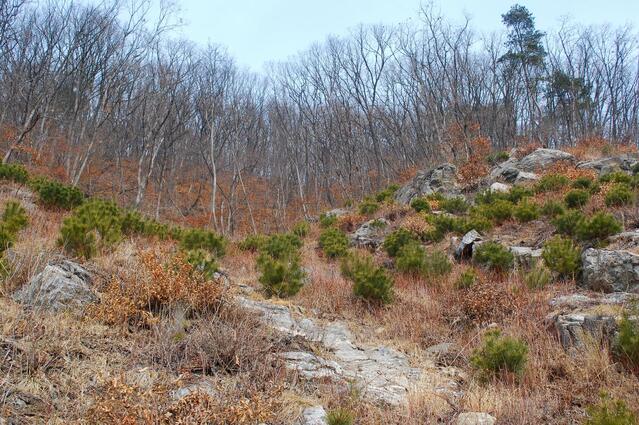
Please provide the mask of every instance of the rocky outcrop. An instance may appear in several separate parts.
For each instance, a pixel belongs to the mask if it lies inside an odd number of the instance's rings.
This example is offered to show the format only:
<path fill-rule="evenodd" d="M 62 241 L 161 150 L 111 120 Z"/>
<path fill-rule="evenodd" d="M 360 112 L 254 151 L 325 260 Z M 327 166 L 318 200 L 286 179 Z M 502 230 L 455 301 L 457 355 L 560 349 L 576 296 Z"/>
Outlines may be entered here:
<path fill-rule="evenodd" d="M 626 250 L 614 250 L 589 248 L 582 253 L 582 278 L 579 284 L 584 288 L 596 291 L 607 292 L 634 292 L 639 291 L 639 255 Z"/>
<path fill-rule="evenodd" d="M 576 168 L 587 169 L 591 169 L 597 171 L 600 175 L 604 175 L 616 170 L 630 172 L 635 165 L 639 163 L 639 159 L 634 155 L 621 155 L 619 156 L 602 158 L 586 161 L 579 162 Z"/>
<path fill-rule="evenodd" d="M 535 172 L 541 170 L 543 170 L 561 161 L 575 162 L 575 156 L 559 150 L 542 148 L 538 149 L 521 159 L 512 158 L 494 167 L 490 174 L 490 180 L 493 181 L 501 180 L 506 182 L 520 184 L 530 181 L 534 181 L 539 178 Z"/>
<path fill-rule="evenodd" d="M 18 302 L 31 307 L 55 311 L 81 307 L 97 301 L 97 297 L 91 288 L 91 277 L 87 271 L 78 264 L 67 260 L 47 265 L 43 271 L 31 279 L 31 281 L 13 294 L 13 299 Z"/>
<path fill-rule="evenodd" d="M 419 172 L 413 180 L 403 187 L 398 190 L 396 194 L 396 199 L 398 203 L 408 205 L 414 198 L 427 195 L 434 193 L 441 193 L 447 196 L 459 195 L 460 191 L 460 187 L 457 177 L 457 171 L 455 166 L 451 164 L 444 164 L 430 170 Z"/>
<path fill-rule="evenodd" d="M 456 425 L 493 425 L 496 423 L 496 419 L 492 416 L 486 413 L 476 412 L 470 412 L 466 413 L 461 413 L 457 418 Z"/>
<path fill-rule="evenodd" d="M 301 425 L 328 425 L 327 414 L 325 410 L 322 406 L 313 406 L 305 409 L 302 414 L 302 418 Z"/>
<path fill-rule="evenodd" d="M 362 248 L 377 249 L 382 244 L 385 237 L 388 233 L 389 225 L 390 225 L 389 221 L 383 218 L 371 220 L 361 225 L 354 233 L 351 237 L 351 243 L 355 246 Z"/>
<path fill-rule="evenodd" d="M 490 189 L 491 192 L 496 193 L 506 193 L 510 192 L 511 188 L 511 185 L 498 182 L 494 182 L 496 183 L 491 184 Z"/>
<path fill-rule="evenodd" d="M 321 378 L 330 378 L 354 382 L 364 397 L 375 402 L 396 405 L 405 403 L 408 391 L 417 385 L 428 381 L 432 392 L 454 398 L 460 395 L 456 376 L 452 370 L 435 368 L 434 362 L 431 369 L 420 369 L 412 367 L 404 354 L 385 346 L 372 347 L 355 343 L 354 339 L 344 323 L 340 322 L 321 324 L 307 318 L 297 318 L 287 307 L 263 301 L 238 298 L 241 306 L 261 313 L 266 323 L 278 330 L 292 336 L 298 336 L 318 344 L 331 355 L 329 360 L 316 353 L 296 352 L 282 354 L 288 367 L 295 370 L 308 379 Z"/>
<path fill-rule="evenodd" d="M 509 249 L 512 254 L 513 254 L 514 258 L 515 267 L 520 269 L 524 269 L 531 268 L 535 263 L 541 259 L 542 253 L 542 249 L 534 249 L 529 247 L 515 246 L 511 246 Z"/>
<path fill-rule="evenodd" d="M 639 295 L 627 293 L 611 293 L 613 294 L 597 295 L 573 294 L 554 298 L 549 303 L 554 311 L 546 317 L 547 324 L 555 330 L 563 347 L 567 349 L 575 347 L 580 348 L 593 341 L 597 343 L 603 341 L 611 343 L 618 328 L 618 322 L 626 308 L 639 300 Z"/>

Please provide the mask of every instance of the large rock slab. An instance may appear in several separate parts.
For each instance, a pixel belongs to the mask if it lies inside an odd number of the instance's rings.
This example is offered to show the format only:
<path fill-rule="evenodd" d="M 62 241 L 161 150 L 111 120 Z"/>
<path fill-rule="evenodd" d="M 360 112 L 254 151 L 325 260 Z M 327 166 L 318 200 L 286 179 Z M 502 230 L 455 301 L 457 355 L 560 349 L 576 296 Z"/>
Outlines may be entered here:
<path fill-rule="evenodd" d="M 305 409 L 302 415 L 301 425 L 328 425 L 327 417 L 327 413 L 322 406 L 313 406 Z"/>
<path fill-rule="evenodd" d="M 571 154 L 560 150 L 552 149 L 540 148 L 531 153 L 518 161 L 517 167 L 520 171 L 529 172 L 533 172 L 545 169 L 557 163 L 562 161 L 575 162 L 575 157 Z"/>
<path fill-rule="evenodd" d="M 554 328 L 564 349 L 581 348 L 592 342 L 599 343 L 603 341 L 610 343 L 614 340 L 618 327 L 618 323 L 624 312 L 639 299 L 639 295 L 627 293 L 614 293 L 610 294 L 572 294 L 554 298 L 549 303 L 555 310 L 546 317 L 546 322 L 549 326 Z"/>
<path fill-rule="evenodd" d="M 22 304 L 35 308 L 56 311 L 82 307 L 97 301 L 97 297 L 91 288 L 91 276 L 83 267 L 72 261 L 64 260 L 60 262 L 47 265 L 43 271 L 31 279 L 31 281 L 13 294 L 13 299 Z"/>
<path fill-rule="evenodd" d="M 396 201 L 401 204 L 408 205 L 414 198 L 428 195 L 434 193 L 441 193 L 447 196 L 452 196 L 460 194 L 460 187 L 457 176 L 457 170 L 455 166 L 447 163 L 439 166 L 430 170 L 419 172 L 414 179 L 396 192 Z"/>
<path fill-rule="evenodd" d="M 579 283 L 581 287 L 596 291 L 605 292 L 635 292 L 639 291 L 639 255 L 625 250 L 613 250 L 589 248 L 582 253 L 582 278 Z"/>
<path fill-rule="evenodd" d="M 309 341 L 318 343 L 330 353 L 330 359 L 325 359 L 314 353 L 292 352 L 283 355 L 289 368 L 297 370 L 300 374 L 309 378 L 324 378 L 341 379 L 345 381 L 354 382 L 364 397 L 372 401 L 392 405 L 406 404 L 408 391 L 426 380 L 432 385 L 431 391 L 438 394 L 444 393 L 453 398 L 459 396 L 459 384 L 450 374 L 442 371 L 433 365 L 432 369 L 420 369 L 411 366 L 406 355 L 392 348 L 384 346 L 370 346 L 356 343 L 345 323 L 337 322 L 322 324 L 308 318 L 297 318 L 288 307 L 274 304 L 267 301 L 261 301 L 239 298 L 239 303 L 244 307 L 262 313 L 263 320 L 271 326 L 289 335 L 301 337 Z"/>
<path fill-rule="evenodd" d="M 627 154 L 613 157 L 609 157 L 580 162 L 577 164 L 577 168 L 594 170 L 603 175 L 615 170 L 620 170 L 628 172 L 632 170 L 633 166 L 639 163 L 639 160 L 636 155 L 631 155 Z"/>

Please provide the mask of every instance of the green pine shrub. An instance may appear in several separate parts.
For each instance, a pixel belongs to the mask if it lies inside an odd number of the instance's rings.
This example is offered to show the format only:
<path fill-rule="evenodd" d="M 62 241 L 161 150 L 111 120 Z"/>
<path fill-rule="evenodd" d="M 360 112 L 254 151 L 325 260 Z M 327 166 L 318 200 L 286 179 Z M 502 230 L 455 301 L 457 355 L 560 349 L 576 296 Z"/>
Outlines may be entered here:
<path fill-rule="evenodd" d="M 6 204 L 5 209 L 2 215 L 2 219 L 1 226 L 11 233 L 16 234 L 27 227 L 29 220 L 25 209 L 17 202 L 11 201 Z"/>
<path fill-rule="evenodd" d="M 605 197 L 605 203 L 607 207 L 619 207 L 628 205 L 632 204 L 635 197 L 633 192 L 630 187 L 626 184 L 621 183 L 619 184 L 615 184 L 608 192 Z"/>
<path fill-rule="evenodd" d="M 580 189 L 573 189 L 568 192 L 564 197 L 564 201 L 567 207 L 574 209 L 581 208 L 586 205 L 590 198 L 590 194 L 588 191 Z"/>
<path fill-rule="evenodd" d="M 444 276 L 450 273 L 452 269 L 452 265 L 446 254 L 440 251 L 436 250 L 427 251 L 424 258 L 424 265 L 423 274 L 426 276 L 431 278 Z"/>
<path fill-rule="evenodd" d="M 384 249 L 390 257 L 396 257 L 403 246 L 408 244 L 412 242 L 417 242 L 418 240 L 417 236 L 409 230 L 401 227 L 389 234 L 385 239 L 383 245 Z"/>
<path fill-rule="evenodd" d="M 488 241 L 477 246 L 473 254 L 473 261 L 487 268 L 500 272 L 504 272 L 512 268 L 514 260 L 513 254 L 505 247 L 499 243 L 494 241 Z"/>
<path fill-rule="evenodd" d="M 241 251 L 245 251 L 256 252 L 262 248 L 266 244 L 268 240 L 267 236 L 260 234 L 255 235 L 250 235 L 246 237 L 238 243 L 238 247 Z"/>
<path fill-rule="evenodd" d="M 189 229 L 185 229 L 180 240 L 180 246 L 183 250 L 188 251 L 202 249 L 209 251 L 219 257 L 224 257 L 226 250 L 227 242 L 225 238 L 211 231 L 197 228 L 191 228 Z"/>
<path fill-rule="evenodd" d="M 595 183 L 592 179 L 588 177 L 582 176 L 574 180 L 571 186 L 575 189 L 591 190 L 594 187 Z"/>
<path fill-rule="evenodd" d="M 503 199 L 499 199 L 491 204 L 484 204 L 479 207 L 478 212 L 479 213 L 488 219 L 496 223 L 496 224 L 500 224 L 512 217 L 514 207 L 513 203 L 507 200 Z"/>
<path fill-rule="evenodd" d="M 622 171 L 616 171 L 609 173 L 599 177 L 599 181 L 603 183 L 619 183 L 628 184 L 628 185 L 632 183 L 632 177 L 628 174 Z"/>
<path fill-rule="evenodd" d="M 0 164 L 0 180 L 6 180 L 21 184 L 26 184 L 29 180 L 29 174 L 24 166 L 17 164 Z"/>
<path fill-rule="evenodd" d="M 396 267 L 401 272 L 415 275 L 422 274 L 425 268 L 425 257 L 426 253 L 423 247 L 417 242 L 411 241 L 400 248 L 396 258 Z"/>
<path fill-rule="evenodd" d="M 369 198 L 364 198 L 364 199 L 360 204 L 358 210 L 361 215 L 367 215 L 365 216 L 371 215 L 378 211 L 380 207 L 379 203 L 373 199 Z"/>
<path fill-rule="evenodd" d="M 332 259 L 342 257 L 347 253 L 349 245 L 349 240 L 345 233 L 336 228 L 328 228 L 322 232 L 319 238 L 319 246 L 327 257 Z"/>
<path fill-rule="evenodd" d="M 482 346 L 475 350 L 470 358 L 471 365 L 479 372 L 480 379 L 486 380 L 492 377 L 496 377 L 503 372 L 509 372 L 521 376 L 524 372 L 527 361 L 528 349 L 526 343 L 518 339 L 501 335 L 500 330 L 490 330 L 484 337 Z"/>
<path fill-rule="evenodd" d="M 625 402 L 621 400 L 613 400 L 608 394 L 602 393 L 600 402 L 595 405 L 589 406 L 586 411 L 588 417 L 584 423 L 586 425 L 637 425 L 637 416 L 627 406 Z"/>
<path fill-rule="evenodd" d="M 422 197 L 417 197 L 412 200 L 410 204 L 411 208 L 417 212 L 424 212 L 429 213 L 431 210 L 430 204 L 429 204 L 428 200 Z"/>
<path fill-rule="evenodd" d="M 455 284 L 456 289 L 468 289 L 475 285 L 478 280 L 477 272 L 474 269 L 470 268 L 460 274 L 460 275 L 456 281 Z"/>
<path fill-rule="evenodd" d="M 453 197 L 445 199 L 439 203 L 441 209 L 449 213 L 454 214 L 461 214 L 466 212 L 470 207 L 467 201 L 463 197 L 459 196 L 457 197 Z"/>
<path fill-rule="evenodd" d="M 577 225 L 576 234 L 579 239 L 586 241 L 602 241 L 607 238 L 622 231 L 622 226 L 611 213 L 600 212 L 587 219 L 583 220 Z"/>
<path fill-rule="evenodd" d="M 302 269 L 299 250 L 302 245 L 301 241 L 297 236 L 289 234 L 278 234 L 270 236 L 260 248 L 260 254 L 257 260 L 257 268 L 260 273 L 259 281 L 262 285 L 267 296 L 287 297 L 295 295 L 301 288 L 306 275 Z"/>
<path fill-rule="evenodd" d="M 615 351 L 618 356 L 628 361 L 635 366 L 639 366 L 639 326 L 636 320 L 630 320 L 627 314 L 624 315 L 619 323 L 619 329 L 614 344 Z"/>
<path fill-rule="evenodd" d="M 389 202 L 393 200 L 396 192 L 399 190 L 399 186 L 395 184 L 392 184 L 387 187 L 382 191 L 376 194 L 375 198 L 376 202 L 380 203 Z"/>
<path fill-rule="evenodd" d="M 0 254 L 4 253 L 8 249 L 12 247 L 15 242 L 16 237 L 15 233 L 11 232 L 8 228 L 0 224 Z"/>
<path fill-rule="evenodd" d="M 561 189 L 566 186 L 570 184 L 570 180 L 566 176 L 558 174 L 547 174 L 540 179 L 535 186 L 535 192 L 540 193 L 553 192 Z"/>
<path fill-rule="evenodd" d="M 549 200 L 542 206 L 541 213 L 545 216 L 552 218 L 554 218 L 561 215 L 565 212 L 565 208 L 564 208 L 562 203 L 557 201 Z"/>
<path fill-rule="evenodd" d="M 387 304 L 391 302 L 393 298 L 393 281 L 387 274 L 383 268 L 375 265 L 371 256 L 367 255 L 350 254 L 343 259 L 341 269 L 342 273 L 345 277 L 353 282 L 353 291 L 356 296 L 376 303 Z"/>
<path fill-rule="evenodd" d="M 552 280 L 552 276 L 550 270 L 538 261 L 529 271 L 524 274 L 523 278 L 524 282 L 529 289 L 534 290 L 539 289 L 543 289 L 550 284 Z"/>
<path fill-rule="evenodd" d="M 310 231 L 310 226 L 308 222 L 304 221 L 300 221 L 293 227 L 292 232 L 295 235 L 301 238 L 303 238 L 307 237 Z"/>
<path fill-rule="evenodd" d="M 321 214 L 319 219 L 320 227 L 325 229 L 334 225 L 337 223 L 337 216 L 332 214 Z"/>
<path fill-rule="evenodd" d="M 492 191 L 491 189 L 486 189 L 476 194 L 475 199 L 475 204 L 480 205 L 478 206 L 485 205 L 489 205 L 499 200 L 504 200 L 509 201 L 510 197 L 508 193 L 504 193 L 496 191 Z"/>
<path fill-rule="evenodd" d="M 572 240 L 557 235 L 546 242 L 543 247 L 542 253 L 542 257 L 546 266 L 551 270 L 557 273 L 562 277 L 573 277 L 578 273 L 581 266 L 581 253 L 579 248 L 575 246 Z"/>
<path fill-rule="evenodd" d="M 43 178 L 31 180 L 31 186 L 37 193 L 40 203 L 47 208 L 57 208 L 69 210 L 81 205 L 84 201 L 84 195 L 77 187 L 73 186 L 65 185 L 56 181 Z"/>
<path fill-rule="evenodd" d="M 207 279 L 213 279 L 215 274 L 219 269 L 219 267 L 214 256 L 208 251 L 201 249 L 187 251 L 186 257 L 186 261 L 192 266 L 194 270 L 198 272 Z"/>
<path fill-rule="evenodd" d="M 540 215 L 540 211 L 539 207 L 535 204 L 524 200 L 515 206 L 513 212 L 514 217 L 520 222 L 523 223 L 538 219 Z"/>
<path fill-rule="evenodd" d="M 530 197 L 534 194 L 532 190 L 522 186 L 516 185 L 511 187 L 510 191 L 507 193 L 505 199 L 515 204 L 528 197 Z"/>
<path fill-rule="evenodd" d="M 558 233 L 572 237 L 576 236 L 577 230 L 582 222 L 586 219 L 584 215 L 581 211 L 575 210 L 569 210 L 560 215 L 553 220 L 552 223 L 555 226 Z"/>

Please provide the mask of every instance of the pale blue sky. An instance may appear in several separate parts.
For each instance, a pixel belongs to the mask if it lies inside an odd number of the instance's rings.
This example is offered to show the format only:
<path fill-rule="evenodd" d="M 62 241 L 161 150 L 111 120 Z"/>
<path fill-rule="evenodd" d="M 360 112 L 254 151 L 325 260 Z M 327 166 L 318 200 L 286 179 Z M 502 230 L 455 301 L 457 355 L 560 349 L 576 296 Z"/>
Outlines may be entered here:
<path fill-rule="evenodd" d="M 351 28 L 361 23 L 385 23 L 394 24 L 417 18 L 420 0 L 178 0 L 185 25 L 180 30 L 182 36 L 203 45 L 210 41 L 225 46 L 239 64 L 260 72 L 265 62 L 283 60 L 317 41 L 323 41 L 328 35 L 344 35 Z M 576 22 L 587 25 L 610 23 L 615 25 L 632 24 L 637 28 L 639 21 L 639 0 L 518 0 L 536 16 L 538 28 L 543 29 L 557 28 L 562 17 L 569 16 Z M 518 1 L 490 0 L 438 0 L 434 3 L 448 19 L 461 20 L 465 14 L 471 16 L 474 29 L 488 32 L 502 28 L 500 15 Z"/>

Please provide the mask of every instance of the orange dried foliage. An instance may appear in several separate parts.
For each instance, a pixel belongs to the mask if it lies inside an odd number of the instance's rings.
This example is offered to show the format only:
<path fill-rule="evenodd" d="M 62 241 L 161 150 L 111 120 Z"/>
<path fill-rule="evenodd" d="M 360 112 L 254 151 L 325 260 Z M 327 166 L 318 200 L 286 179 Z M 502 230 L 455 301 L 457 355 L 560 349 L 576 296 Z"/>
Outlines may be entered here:
<path fill-rule="evenodd" d="M 574 147 L 565 148 L 566 150 L 574 155 L 578 158 L 584 160 L 598 158 L 603 156 L 620 155 L 622 154 L 637 153 L 637 148 L 634 144 L 626 142 L 614 142 L 599 136 L 593 136 L 579 140 Z"/>

